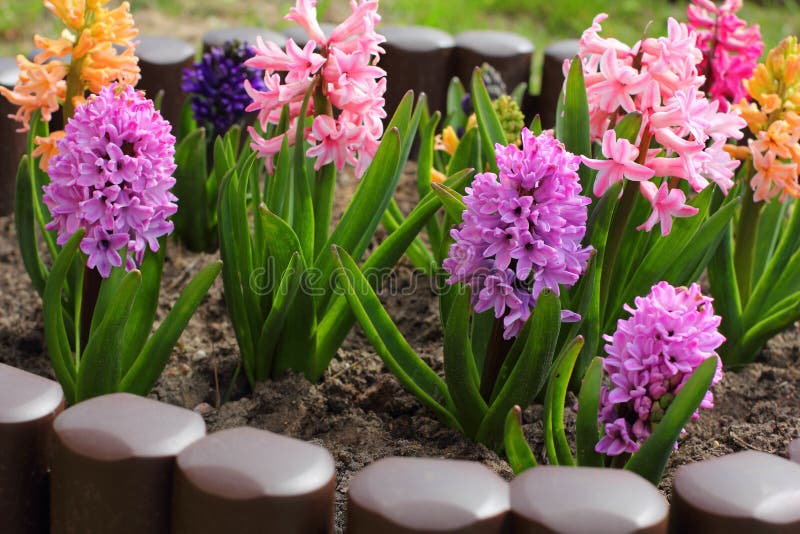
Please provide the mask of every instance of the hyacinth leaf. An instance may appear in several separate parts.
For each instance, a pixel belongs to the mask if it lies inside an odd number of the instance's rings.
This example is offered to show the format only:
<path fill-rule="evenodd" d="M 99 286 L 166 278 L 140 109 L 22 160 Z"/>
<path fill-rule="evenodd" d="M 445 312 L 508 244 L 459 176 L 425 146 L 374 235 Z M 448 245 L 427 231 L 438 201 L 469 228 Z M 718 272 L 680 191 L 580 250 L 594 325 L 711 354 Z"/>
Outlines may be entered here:
<path fill-rule="evenodd" d="M 495 144 L 507 145 L 505 133 L 483 82 L 480 69 L 476 68 L 473 72 L 471 82 L 471 96 L 476 115 L 482 142 L 482 150 L 491 170 L 496 173 L 498 172 L 496 161 L 494 156 Z"/>
<path fill-rule="evenodd" d="M 558 296 L 548 288 L 544 288 L 538 296 L 536 306 L 529 321 L 532 321 L 531 330 L 516 364 L 494 400 L 491 404 L 478 432 L 477 441 L 496 447 L 502 443 L 503 429 L 507 413 L 515 405 L 526 406 L 532 402 L 546 381 L 556 347 L 561 321 L 561 310 Z"/>
<path fill-rule="evenodd" d="M 175 152 L 176 169 L 174 175 L 176 182 L 173 188 L 173 193 L 179 198 L 179 209 L 173 218 L 176 235 L 180 236 L 190 250 L 197 251 L 203 251 L 207 249 L 206 236 L 206 230 L 208 226 L 206 186 L 207 175 L 206 160 L 206 143 L 205 130 L 201 128 L 193 131 L 177 145 Z"/>
<path fill-rule="evenodd" d="M 71 403 L 76 401 L 76 383 L 77 373 L 71 347 L 69 342 L 62 315 L 61 296 L 70 267 L 74 260 L 81 240 L 84 234 L 84 229 L 79 229 L 68 241 L 56 257 L 46 284 L 42 299 L 43 305 L 44 330 L 47 347 L 55 374 L 64 391 L 66 399 Z"/>
<path fill-rule="evenodd" d="M 192 107 L 192 101 L 191 96 L 186 99 L 182 107 L 175 134 L 178 144 L 180 144 L 186 137 L 197 129 L 197 123 L 194 117 Z"/>
<path fill-rule="evenodd" d="M 752 361 L 768 340 L 800 319 L 800 293 L 795 293 L 781 301 L 766 312 L 765 317 L 754 325 L 750 325 L 735 345 L 730 346 L 731 353 L 725 361 L 726 365 L 733 367 L 739 367 Z"/>
<path fill-rule="evenodd" d="M 454 300 L 444 332 L 443 352 L 444 356 L 445 380 L 455 405 L 459 419 L 467 436 L 474 439 L 487 409 L 486 401 L 481 397 L 479 389 L 480 375 L 472 352 L 471 341 L 468 334 L 470 331 L 471 293 L 465 285 L 457 288 L 458 294 Z"/>
<path fill-rule="evenodd" d="M 147 340 L 132 366 L 120 381 L 119 390 L 141 395 L 147 395 L 155 384 L 167 363 L 174 347 L 186 326 L 222 269 L 221 261 L 215 261 L 205 267 L 188 283 L 170 311 L 155 331 Z"/>
<path fill-rule="evenodd" d="M 572 391 L 578 391 L 580 379 L 586 371 L 591 360 L 597 355 L 602 339 L 600 309 L 601 276 L 600 267 L 602 259 L 597 257 L 597 252 L 593 251 L 588 263 L 584 278 L 586 287 L 577 311 L 581 316 L 581 321 L 577 323 L 577 335 L 583 336 L 584 344 L 575 366 L 576 372 L 572 373 L 570 383 Z M 571 333 L 569 339 L 576 335 Z"/>
<path fill-rule="evenodd" d="M 259 339 L 256 345 L 256 352 L 257 356 L 255 374 L 257 382 L 265 380 L 270 376 L 279 334 L 282 330 L 289 311 L 293 303 L 301 281 L 304 268 L 302 259 L 297 251 L 292 256 L 291 261 L 282 275 L 277 289 L 273 294 L 273 301 L 268 315 L 261 330 Z"/>
<path fill-rule="evenodd" d="M 764 206 L 759 217 L 758 230 L 753 258 L 754 262 L 753 271 L 753 279 L 754 283 L 760 279 L 767 264 L 774 254 L 789 208 L 795 202 L 788 199 L 781 203 L 778 198 L 774 198 Z"/>
<path fill-rule="evenodd" d="M 733 242 L 731 224 L 724 232 L 720 243 L 708 266 L 708 275 L 711 291 L 714 296 L 714 303 L 715 309 L 722 319 L 720 329 L 726 340 L 720 350 L 723 361 L 728 366 L 728 355 L 738 343 L 738 338 L 743 334 L 742 315 L 742 308 L 733 260 Z"/>
<path fill-rule="evenodd" d="M 453 77 L 450 82 L 448 88 L 446 102 L 446 114 L 444 126 L 451 126 L 455 128 L 466 123 L 467 117 L 463 110 L 462 101 L 466 93 L 461 81 L 458 77 Z"/>
<path fill-rule="evenodd" d="M 419 237 L 416 237 L 406 251 L 406 255 L 417 270 L 428 276 L 433 276 L 433 271 L 436 267 L 436 263 L 431 253 Z M 383 217 L 382 224 L 389 234 L 395 231 L 401 226 L 405 219 L 404 215 L 400 211 L 399 207 L 393 199 Z"/>
<path fill-rule="evenodd" d="M 576 454 L 577 464 L 581 466 L 604 467 L 603 456 L 594 449 L 600 438 L 598 428 L 599 403 L 602 380 L 602 361 L 601 357 L 594 357 L 591 362 L 583 379 L 578 398 L 578 410 L 576 422 Z"/>
<path fill-rule="evenodd" d="M 776 307 L 776 303 L 787 296 L 796 293 L 800 288 L 800 278 L 797 274 L 800 270 L 800 248 L 792 256 L 777 281 L 773 281 L 773 286 L 763 307 L 771 311 Z"/>
<path fill-rule="evenodd" d="M 542 126 L 541 117 L 539 114 L 536 114 L 530 124 L 529 127 L 534 136 L 540 136 L 543 130 Z"/>
<path fill-rule="evenodd" d="M 431 173 L 434 163 L 434 141 L 436 129 L 441 119 L 441 113 L 437 111 L 420 125 L 419 134 L 419 149 L 417 159 L 417 189 L 419 198 L 423 198 L 427 193 L 431 184 Z"/>
<path fill-rule="evenodd" d="M 507 413 L 504 429 L 504 447 L 506 456 L 511 467 L 515 475 L 518 475 L 525 471 L 538 465 L 532 451 L 525 438 L 522 428 L 522 422 L 521 417 L 522 411 L 519 406 L 515 406 Z"/>
<path fill-rule="evenodd" d="M 242 279 L 241 274 L 238 237 L 244 232 L 249 233 L 249 227 L 241 225 L 241 217 L 237 217 L 237 207 L 233 199 L 238 196 L 235 191 L 235 184 L 238 179 L 233 172 L 224 177 L 221 185 L 219 203 L 219 223 L 218 227 L 221 258 L 226 268 L 222 269 L 222 274 L 226 305 L 237 340 L 247 376 L 250 383 L 254 384 L 253 370 L 255 366 L 254 355 L 254 343 L 244 293 L 249 283 L 249 277 Z"/>
<path fill-rule="evenodd" d="M 753 289 L 749 300 L 746 304 L 743 311 L 743 324 L 755 324 L 760 318 L 768 307 L 767 303 L 775 282 L 785 272 L 787 265 L 800 246 L 800 209 L 795 209 L 790 217 L 776 248 L 773 256 L 766 266 L 760 279 Z M 786 295 L 775 295 L 780 299 Z"/>
<path fill-rule="evenodd" d="M 675 285 L 687 285 L 695 281 L 706 267 L 719 244 L 733 217 L 739 204 L 738 200 L 726 203 L 706 220 L 688 241 L 679 256 L 680 261 L 674 261 L 662 278 Z"/>
<path fill-rule="evenodd" d="M 495 321 L 494 311 L 491 309 L 481 313 L 476 313 L 473 315 L 470 333 L 472 351 L 477 369 L 482 372 L 491 336 Z"/>
<path fill-rule="evenodd" d="M 443 184 L 433 183 L 431 186 L 433 190 L 440 199 L 447 213 L 456 224 L 460 224 L 463 214 L 466 208 L 462 195 L 456 191 Z"/>
<path fill-rule="evenodd" d="M 317 300 L 319 313 L 327 308 L 330 298 L 329 282 L 334 271 L 334 261 L 329 252 L 331 246 L 338 245 L 354 257 L 360 259 L 367 247 L 395 191 L 403 167 L 411 147 L 421 115 L 422 106 L 419 104 L 411 116 L 412 96 L 409 92 L 399 106 L 381 142 L 374 159 L 363 177 L 338 225 L 331 235 L 326 245 L 315 260 L 315 265 L 319 270 L 318 288 L 323 289 L 326 293 Z"/>
<path fill-rule="evenodd" d="M 117 391 L 121 374 L 121 366 L 120 357 L 123 351 L 123 335 L 133 302 L 141 284 L 141 273 L 137 270 L 132 270 L 124 276 L 116 293 L 115 305 L 108 308 L 98 328 L 92 333 L 82 354 L 78 369 L 76 385 L 76 395 L 78 401 Z"/>
<path fill-rule="evenodd" d="M 481 160 L 479 150 L 480 139 L 477 128 L 471 128 L 465 132 L 448 164 L 447 171 L 447 175 L 452 175 L 457 172 L 469 168 L 473 168 L 477 169 L 481 168 L 480 162 Z"/>
<path fill-rule="evenodd" d="M 20 252 L 23 264 L 31 280 L 32 284 L 39 296 L 43 296 L 48 273 L 47 269 L 39 256 L 36 234 L 36 227 L 34 219 L 34 198 L 30 173 L 29 156 L 25 154 L 21 159 L 16 177 L 16 182 L 14 212 L 14 218 Z"/>
<path fill-rule="evenodd" d="M 575 461 L 568 443 L 564 427 L 564 408 L 568 386 L 575 364 L 583 346 L 583 340 L 582 336 L 577 336 L 564 348 L 553 365 L 551 370 L 544 402 L 544 430 L 545 444 L 549 462 L 554 465 L 575 465 Z"/>
<path fill-rule="evenodd" d="M 166 253 L 166 243 L 162 238 L 159 250 L 155 253 L 147 253 L 140 267 L 142 278 L 141 286 L 136 294 L 124 332 L 121 359 L 121 376 L 125 375 L 143 347 L 153 327 L 157 312 L 164 261 Z"/>
<path fill-rule="evenodd" d="M 268 257 L 273 258 L 276 272 L 282 273 L 287 269 L 295 254 L 299 252 L 305 268 L 306 263 L 301 251 L 299 239 L 292 228 L 282 219 L 275 214 L 271 212 L 262 204 L 258 210 L 258 215 L 264 228 L 265 235 L 267 240 L 268 253 Z"/>
<path fill-rule="evenodd" d="M 591 157 L 590 122 L 588 103 L 581 59 L 576 56 L 571 62 L 565 88 L 565 96 L 559 98 L 562 103 L 562 113 L 557 113 L 556 120 L 556 137 L 564 143 L 566 149 L 573 154 Z M 590 174 L 588 166 L 581 165 L 579 169 L 580 182 L 584 191 L 592 190 L 589 182 Z"/>
<path fill-rule="evenodd" d="M 309 182 L 311 178 L 306 171 L 306 156 L 305 129 L 302 121 L 298 119 L 299 123 L 297 128 L 293 154 L 293 171 L 292 182 L 294 186 L 293 197 L 292 216 L 288 221 L 296 233 L 300 243 L 302 255 L 306 258 L 313 258 L 315 247 L 315 217 L 311 187 Z M 301 108 L 299 117 L 305 118 L 309 103 L 316 84 L 311 84 L 304 98 Z"/>
<path fill-rule="evenodd" d="M 280 335 L 272 371 L 272 377 L 278 376 L 291 369 L 303 372 L 307 378 L 310 377 L 310 371 L 313 366 L 313 358 L 316 342 L 317 317 L 314 298 L 310 292 L 305 290 L 297 292 L 287 312 L 287 317 Z M 308 271 L 302 271 L 300 284 L 304 289 L 312 286 Z"/>
<path fill-rule="evenodd" d="M 614 128 L 617 139 L 625 139 L 634 145 L 641 130 L 642 116 L 641 112 L 635 111 L 625 115 Z"/>
<path fill-rule="evenodd" d="M 513 99 L 521 109 L 523 105 L 523 100 L 527 93 L 528 85 L 526 82 L 521 82 L 512 90 L 509 96 Z"/>
<path fill-rule="evenodd" d="M 374 291 L 353 259 L 343 249 L 334 246 L 333 253 L 338 264 L 339 275 L 337 279 L 356 317 L 368 338 L 388 369 L 397 377 L 400 382 L 424 404 L 438 415 L 445 423 L 458 430 L 463 430 L 455 415 L 455 406 L 445 383 L 414 351 L 391 320 Z"/>
<path fill-rule="evenodd" d="M 363 271 L 369 273 L 386 271 L 394 266 L 417 235 L 441 207 L 441 202 L 432 190 L 416 206 L 398 229 L 387 237 L 372 253 L 362 266 Z M 314 362 L 308 377 L 312 381 L 319 379 L 347 335 L 356 319 L 343 295 L 337 294 L 332 299 L 330 307 L 320 321 L 317 333 L 317 347 L 314 357 Z M 444 183 L 456 190 L 462 190 L 469 181 L 472 171 L 464 170 L 448 178 Z M 377 283 L 381 282 L 376 276 L 369 276 L 369 281 Z"/>
<path fill-rule="evenodd" d="M 711 357 L 698 366 L 683 386 L 667 409 L 661 421 L 654 427 L 651 435 L 631 457 L 625 465 L 625 469 L 636 473 L 648 480 L 654 485 L 658 485 L 670 455 L 681 431 L 688 422 L 702 401 L 713 379 L 717 364 L 717 357 Z"/>
<path fill-rule="evenodd" d="M 281 149 L 276 158 L 275 168 L 273 176 L 267 178 L 267 183 L 265 184 L 264 201 L 271 211 L 280 217 L 286 220 L 289 218 L 288 211 L 290 207 L 289 200 L 291 189 L 291 149 L 289 145 L 288 136 L 284 136 L 281 145 Z"/>

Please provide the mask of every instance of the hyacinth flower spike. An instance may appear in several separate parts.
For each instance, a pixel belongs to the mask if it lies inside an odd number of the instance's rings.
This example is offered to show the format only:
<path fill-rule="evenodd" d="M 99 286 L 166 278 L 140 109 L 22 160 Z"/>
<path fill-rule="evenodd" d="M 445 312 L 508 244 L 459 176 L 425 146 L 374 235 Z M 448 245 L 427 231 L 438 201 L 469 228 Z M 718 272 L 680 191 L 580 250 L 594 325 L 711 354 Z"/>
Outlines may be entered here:
<path fill-rule="evenodd" d="M 594 358 L 583 379 L 579 395 L 576 428 L 576 450 L 574 456 L 566 437 L 563 417 L 568 380 L 578 355 L 567 352 L 559 358 L 549 381 L 545 398 L 544 429 L 547 458 L 550 465 L 572 465 L 623 468 L 634 471 L 658 485 L 668 460 L 688 422 L 699 417 L 699 409 L 713 409 L 713 395 L 710 389 L 722 379 L 722 363 L 716 351 L 725 340 L 718 330 L 721 320 L 714 312 L 711 298 L 702 295 L 698 284 L 676 288 L 662 281 L 652 287 L 648 295 L 636 298 L 633 306 L 624 306 L 631 317 L 619 320 L 613 335 L 604 335 L 606 358 Z M 516 473 L 537 466 L 536 460 L 522 432 L 519 408 L 508 412 L 504 439 L 506 452 Z"/>
<path fill-rule="evenodd" d="M 163 237 L 172 231 L 171 215 L 178 209 L 170 189 L 174 184 L 174 140 L 169 126 L 151 102 L 131 88 L 111 84 L 76 108 L 74 117 L 69 120 L 48 168 L 50 183 L 44 187 L 43 201 L 53 218 L 46 228 L 57 232 L 57 243 L 64 247 L 56 258 L 43 292 L 46 337 L 53 366 L 71 404 L 101 394 L 124 390 L 146 395 L 156 381 L 186 323 L 220 270 L 218 261 L 202 270 L 193 280 L 151 338 L 163 264 Z M 66 286 L 74 287 L 77 298 L 61 299 Z"/>
<path fill-rule="evenodd" d="M 708 270 L 712 292 L 722 310 L 722 331 L 729 340 L 720 351 L 725 364 L 735 368 L 751 362 L 770 338 L 800 319 L 800 290 L 796 275 L 800 262 L 800 244 L 797 237 L 800 226 L 800 212 L 795 208 L 800 192 L 798 173 L 800 162 L 800 121 L 796 112 L 800 85 L 800 48 L 795 37 L 788 37 L 767 53 L 765 61 L 756 66 L 751 77 L 743 82 L 748 95 L 734 106 L 746 120 L 752 137 L 745 146 L 728 145 L 725 149 L 744 162 L 739 187 L 742 202 L 737 224 L 730 225 Z"/>

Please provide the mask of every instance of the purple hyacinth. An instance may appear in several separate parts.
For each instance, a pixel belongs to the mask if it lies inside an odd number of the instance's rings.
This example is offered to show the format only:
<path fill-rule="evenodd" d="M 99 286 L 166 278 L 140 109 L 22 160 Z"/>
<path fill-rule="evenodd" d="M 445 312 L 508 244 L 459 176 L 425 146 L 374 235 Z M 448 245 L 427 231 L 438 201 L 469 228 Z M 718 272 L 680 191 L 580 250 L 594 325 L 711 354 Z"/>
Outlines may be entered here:
<path fill-rule="evenodd" d="M 45 186 L 43 199 L 53 218 L 46 228 L 58 230 L 57 244 L 64 245 L 79 228 L 87 229 L 79 247 L 88 257 L 87 266 L 98 270 L 102 277 L 108 277 L 112 268 L 122 264 L 121 253 L 127 253 L 127 266 L 129 270 L 141 263 L 147 247 L 156 252 L 159 247 L 158 238 L 173 231 L 173 223 L 166 219 L 177 211 L 176 197 L 169 191 L 176 181 L 171 176 L 175 169 L 174 156 L 175 138 L 170 134 L 171 126 L 154 107 L 153 102 L 129 86 L 122 88 L 112 84 L 77 108 L 65 128 L 65 136 L 57 143 L 58 154 L 51 158 L 48 170 L 50 184 Z"/>
<path fill-rule="evenodd" d="M 624 305 L 632 317 L 618 321 L 614 336 L 603 336 L 609 343 L 604 347 L 608 356 L 604 359 L 603 368 L 611 377 L 611 390 L 604 385 L 601 390 L 599 421 L 605 427 L 605 436 L 596 444 L 596 451 L 612 456 L 635 452 L 650 435 L 654 424 L 658 423 L 671 402 L 697 367 L 708 358 L 717 358 L 718 365 L 711 387 L 722 379 L 722 365 L 715 351 L 726 339 L 717 331 L 722 319 L 714 314 L 711 298 L 702 295 L 699 284 L 676 288 L 663 281 L 655 285 L 647 296 L 635 298 L 635 308 Z M 709 409 L 713 407 L 713 394 L 708 391 L 699 407 Z M 696 410 L 692 417 L 696 419 L 699 415 Z"/>
<path fill-rule="evenodd" d="M 198 123 L 213 125 L 215 134 L 222 135 L 245 116 L 245 108 L 252 102 L 244 87 L 245 80 L 249 81 L 254 89 L 264 91 L 263 71 L 244 66 L 244 62 L 255 56 L 252 48 L 245 43 L 226 42 L 223 47 L 213 47 L 197 62 L 190 68 L 184 69 L 181 89 L 190 94 L 193 116 Z"/>
<path fill-rule="evenodd" d="M 586 230 L 587 209 L 590 199 L 582 195 L 577 172 L 581 159 L 566 151 L 563 145 L 549 131 L 536 136 L 526 128 L 521 131 L 522 147 L 496 145 L 496 159 L 500 173 L 499 177 L 491 172 L 477 174 L 465 197 L 466 208 L 461 226 L 450 231 L 454 241 L 442 266 L 450 275 L 448 283 L 462 282 L 470 286 L 473 293 L 473 306 L 478 313 L 494 308 L 496 318 L 504 317 L 504 339 L 515 337 L 529 317 L 540 292 L 547 287 L 559 293 L 559 284 L 571 287 L 585 270 L 591 249 L 580 245 Z M 572 312 L 565 312 L 562 317 L 566 320 L 577 317 Z"/>

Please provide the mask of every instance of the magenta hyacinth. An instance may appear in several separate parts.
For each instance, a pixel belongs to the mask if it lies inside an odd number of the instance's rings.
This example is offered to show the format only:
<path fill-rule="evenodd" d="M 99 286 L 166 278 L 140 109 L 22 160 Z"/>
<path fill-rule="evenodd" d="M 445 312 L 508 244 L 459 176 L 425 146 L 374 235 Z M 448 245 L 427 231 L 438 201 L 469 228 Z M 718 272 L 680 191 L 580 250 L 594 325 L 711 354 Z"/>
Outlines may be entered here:
<path fill-rule="evenodd" d="M 80 227 L 86 230 L 79 248 L 88 256 L 87 267 L 96 268 L 102 277 L 109 277 L 112 268 L 122 265 L 122 253 L 127 255 L 126 268 L 131 269 L 142 262 L 146 249 L 157 251 L 159 247 L 158 238 L 171 232 L 174 224 L 166 219 L 177 211 L 176 198 L 170 191 L 175 182 L 171 175 L 175 169 L 174 156 L 175 138 L 170 134 L 171 126 L 154 107 L 153 102 L 129 86 L 122 88 L 112 84 L 77 108 L 65 128 L 65 137 L 58 142 L 58 154 L 51 158 L 48 170 L 50 184 L 45 186 L 43 200 L 50 210 L 53 219 L 46 228 L 58 230 L 57 243 L 63 246 Z"/>
<path fill-rule="evenodd" d="M 705 87 L 712 99 L 730 103 L 737 103 L 743 98 L 747 98 L 748 94 L 743 82 L 751 77 L 764 49 L 759 26 L 749 25 L 735 14 L 742 6 L 742 0 L 727 0 L 718 7 L 712 0 L 692 0 L 687 9 L 688 26 L 695 31 L 697 36 L 697 45 L 703 54 L 703 59 L 699 66 L 700 71 L 706 75 Z"/>
<path fill-rule="evenodd" d="M 294 144 L 303 98 L 312 86 L 331 104 L 333 110 L 315 109 L 318 102 L 313 99 L 309 102 L 308 115 L 315 117 L 311 126 L 304 128 L 303 136 L 311 145 L 305 155 L 315 159 L 315 170 L 331 162 L 340 170 L 347 164 L 354 166 L 357 177 L 363 174 L 377 150 L 383 131 L 382 119 L 386 117 L 384 95 L 386 88 L 385 71 L 375 65 L 384 50 L 379 46 L 386 39 L 374 30 L 380 19 L 377 0 L 351 0 L 351 15 L 325 36 L 316 18 L 316 0 L 297 0 L 296 5 L 284 19 L 296 22 L 307 32 L 309 42 L 302 48 L 289 38 L 284 50 L 275 43 L 258 38 L 254 57 L 246 62 L 247 66 L 265 70 L 264 90 L 258 90 L 245 81 L 245 87 L 253 102 L 246 111 L 257 111 L 261 130 L 266 131 L 269 124 L 278 124 L 284 105 L 289 107 L 290 124 L 285 134 L 265 139 L 253 127 L 249 129 L 252 140 L 251 147 L 263 157 L 269 173 L 273 171 L 273 157 L 280 151 L 285 135 L 290 145 Z"/>
<path fill-rule="evenodd" d="M 647 296 L 635 298 L 635 309 L 625 304 L 625 310 L 631 314 L 630 318 L 618 321 L 616 330 L 612 336 L 605 335 L 607 356 L 603 362 L 603 368 L 610 375 L 611 387 L 602 386 L 599 421 L 605 427 L 605 436 L 596 444 L 596 451 L 612 456 L 635 452 L 650 435 L 654 424 L 658 423 L 671 402 L 697 367 L 708 358 L 717 358 L 717 370 L 710 386 L 717 384 L 722 378 L 721 361 L 715 351 L 726 340 L 718 330 L 721 318 L 714 314 L 711 298 L 702 295 L 699 284 L 676 288 L 663 281 L 655 285 Z M 700 406 L 708 410 L 713 407 L 713 395 L 709 389 Z M 692 417 L 699 417 L 697 410 Z"/>
<path fill-rule="evenodd" d="M 585 270 L 591 249 L 580 245 L 586 230 L 587 209 L 590 199 L 582 195 L 577 172 L 581 158 L 566 151 L 563 145 L 549 131 L 536 136 L 526 128 L 521 133 L 522 147 L 496 145 L 496 157 L 500 176 L 490 172 L 478 174 L 466 192 L 462 225 L 450 232 L 454 241 L 442 266 L 450 275 L 448 284 L 463 282 L 472 288 L 473 305 L 477 313 L 492 309 L 496 318 L 503 318 L 505 339 L 516 337 L 529 316 L 542 289 L 549 288 L 558 293 L 560 284 L 570 288 Z M 564 320 L 577 318 L 575 313 L 564 312 Z"/>

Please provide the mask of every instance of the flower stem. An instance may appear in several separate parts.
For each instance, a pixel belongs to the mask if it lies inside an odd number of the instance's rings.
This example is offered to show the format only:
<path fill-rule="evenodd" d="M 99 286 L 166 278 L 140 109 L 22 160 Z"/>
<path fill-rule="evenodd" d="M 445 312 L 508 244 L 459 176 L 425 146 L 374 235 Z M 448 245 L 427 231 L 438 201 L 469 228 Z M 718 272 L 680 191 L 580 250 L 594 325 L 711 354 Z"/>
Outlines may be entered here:
<path fill-rule="evenodd" d="M 637 188 L 635 183 L 628 182 L 624 184 L 623 194 L 616 209 L 615 209 L 604 251 L 601 281 L 601 303 L 607 302 L 609 294 L 611 280 L 616 259 L 629 218 L 636 200 Z"/>
<path fill-rule="evenodd" d="M 494 321 L 483 367 L 480 384 L 480 394 L 488 404 L 493 391 L 500 371 L 510 350 L 514 340 L 507 340 L 503 338 L 504 325 L 502 317 Z"/>
<path fill-rule="evenodd" d="M 735 234 L 734 264 L 742 307 L 747 306 L 752 288 L 752 282 L 756 241 L 758 230 L 758 224 L 763 203 L 754 201 L 752 188 L 745 186 L 740 215 Z"/>
<path fill-rule="evenodd" d="M 95 308 L 99 294 L 102 278 L 96 269 L 85 267 L 84 272 L 80 313 L 80 350 L 82 353 L 88 342 Z"/>

